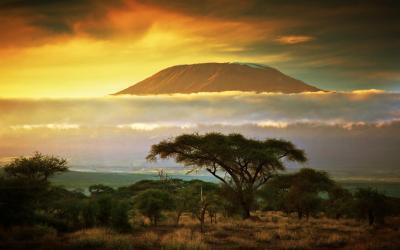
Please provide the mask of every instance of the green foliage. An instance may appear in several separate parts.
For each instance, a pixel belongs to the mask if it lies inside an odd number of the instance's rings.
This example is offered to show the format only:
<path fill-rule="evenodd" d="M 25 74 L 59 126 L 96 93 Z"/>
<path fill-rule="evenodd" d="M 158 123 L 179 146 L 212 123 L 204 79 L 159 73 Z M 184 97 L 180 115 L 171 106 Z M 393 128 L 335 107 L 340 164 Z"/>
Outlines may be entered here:
<path fill-rule="evenodd" d="M 329 190 L 328 195 L 329 193 L 329 198 L 325 203 L 324 205 L 327 215 L 335 218 L 338 219 L 344 216 L 349 217 L 353 216 L 354 212 L 354 201 L 352 193 L 338 185 L 335 185 Z"/>
<path fill-rule="evenodd" d="M 150 161 L 156 160 L 158 156 L 163 159 L 172 158 L 178 162 L 193 169 L 191 170 L 204 169 L 230 188 L 235 195 L 242 209 L 244 218 L 249 217 L 251 208 L 254 204 L 254 196 L 257 189 L 268 181 L 276 172 L 285 168 L 283 162 L 284 159 L 291 161 L 305 162 L 306 158 L 304 152 L 296 148 L 291 142 L 282 140 L 270 139 L 261 141 L 246 138 L 239 134 L 234 134 L 224 135 L 220 133 L 209 133 L 204 135 L 194 134 L 185 134 L 178 136 L 171 140 L 163 140 L 159 144 L 153 145 L 147 158 Z"/>
<path fill-rule="evenodd" d="M 370 224 L 382 223 L 387 215 L 400 213 L 399 199 L 389 198 L 373 189 L 359 189 L 354 195 L 333 182 L 325 172 L 305 168 L 296 173 L 276 176 L 276 171 L 283 167 L 278 156 L 284 152 L 288 158 L 301 160 L 301 154 L 291 143 L 275 140 L 257 141 L 245 139 L 239 135 L 224 136 L 219 134 L 209 134 L 205 136 L 193 135 L 176 138 L 174 142 L 164 142 L 170 146 L 162 150 L 172 150 L 172 152 L 159 152 L 162 158 L 169 157 L 178 157 L 180 162 L 191 162 L 212 172 L 218 168 L 217 176 L 225 170 L 229 178 L 222 178 L 222 185 L 196 180 L 186 181 L 178 179 L 152 180 L 144 180 L 117 190 L 105 185 L 93 185 L 89 188 L 90 196 L 86 196 L 80 191 L 51 186 L 47 178 L 64 169 L 66 161 L 37 153 L 31 158 L 20 157 L 7 165 L 4 176 L 0 177 L 0 225 L 11 228 L 15 225 L 44 225 L 62 232 L 95 227 L 107 227 L 120 232 L 129 231 L 132 227 L 129 216 L 138 211 L 149 218 L 152 224 L 156 225 L 161 219 L 164 211 L 175 210 L 177 225 L 183 212 L 190 213 L 199 220 L 203 232 L 206 215 L 215 219 L 218 212 L 230 216 L 241 214 L 245 216 L 260 203 L 262 208 L 268 210 L 282 210 L 288 212 L 297 212 L 299 218 L 315 214 L 322 211 L 335 218 L 355 216 L 368 219 Z M 78 246 L 104 244 L 96 239 L 82 239 Z M 182 150 L 198 160 L 191 160 L 173 150 Z M 236 154 L 235 160 L 220 150 L 222 144 L 230 154 Z M 259 164 L 260 169 L 254 166 L 257 158 L 271 162 Z M 121 247 L 131 247 L 127 240 L 121 238 Z M 256 177 L 254 182 L 247 180 L 249 174 Z M 219 163 L 210 167 L 209 163 L 216 159 Z M 201 152 L 205 158 L 215 157 L 215 159 L 199 159 Z M 241 157 L 238 150 L 247 150 Z M 245 146 L 254 146 L 253 149 L 240 148 Z M 256 187 L 264 182 L 261 190 Z M 133 206 L 127 201 L 133 198 Z M 212 154 L 205 150 L 216 150 Z M 111 244 L 118 245 L 119 239 Z M 256 200 L 255 193 L 260 198 Z M 197 149 L 188 149 L 194 146 Z M 229 175 L 232 170 L 235 174 Z M 210 143 L 210 147 L 205 146 Z M 155 150 L 159 150 L 157 145 Z"/>
<path fill-rule="evenodd" d="M 172 195 L 168 192 L 156 189 L 149 189 L 138 194 L 134 199 L 134 203 L 139 211 L 144 215 L 148 217 L 153 225 L 157 225 L 161 217 L 162 211 L 169 210 L 173 209 L 175 204 Z"/>
<path fill-rule="evenodd" d="M 277 176 L 269 183 L 263 187 L 259 193 L 265 204 L 263 208 L 270 208 L 273 210 L 283 210 L 287 212 L 297 212 L 299 218 L 301 219 L 304 215 L 308 217 L 310 215 L 319 211 L 322 203 L 321 193 L 329 191 L 334 185 L 334 183 L 329 177 L 326 172 L 313 170 L 308 168 L 302 168 L 299 172 L 292 174 Z"/>
<path fill-rule="evenodd" d="M 98 208 L 97 221 L 99 225 L 103 226 L 107 226 L 110 224 L 112 205 L 113 207 L 113 201 L 111 196 L 109 195 L 104 195 L 96 199 L 97 206 Z"/>
<path fill-rule="evenodd" d="M 143 191 L 150 189 L 155 189 L 162 190 L 166 191 L 170 193 L 175 193 L 180 189 L 186 185 L 190 185 L 190 182 L 186 182 L 180 179 L 169 179 L 167 180 L 162 180 L 164 181 L 156 180 L 142 180 L 135 183 L 131 185 L 126 187 L 122 187 L 118 189 L 116 195 L 120 198 L 128 198 L 136 195 Z"/>
<path fill-rule="evenodd" d="M 129 216 L 128 216 L 130 208 L 129 203 L 126 201 L 115 201 L 113 205 L 111 212 L 111 226 L 113 229 L 121 232 L 128 231 L 131 229 L 131 225 L 129 223 Z"/>

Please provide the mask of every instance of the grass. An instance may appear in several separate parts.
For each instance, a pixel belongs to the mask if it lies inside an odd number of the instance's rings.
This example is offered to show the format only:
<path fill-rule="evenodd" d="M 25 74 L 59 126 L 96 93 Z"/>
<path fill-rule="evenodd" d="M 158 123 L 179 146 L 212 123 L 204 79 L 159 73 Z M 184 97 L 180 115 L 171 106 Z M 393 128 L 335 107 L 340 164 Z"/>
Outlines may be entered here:
<path fill-rule="evenodd" d="M 104 249 L 127 250 L 133 250 L 134 248 L 133 244 L 134 240 L 133 236 L 129 235 L 117 234 L 107 229 L 99 228 L 95 228 L 97 229 L 81 230 L 69 235 L 69 248 L 78 250 L 79 249 Z"/>
<path fill-rule="evenodd" d="M 104 228 L 96 228 L 79 231 L 62 235 L 58 235 L 53 229 L 45 227 L 19 227 L 8 230 L 0 230 L 0 249 L 25 249 L 11 246 L 22 246 L 23 242 L 31 249 L 53 249 L 62 250 L 66 249 L 81 250 L 95 249 L 114 250 L 148 249 L 177 250 L 211 250 L 228 249 L 232 250 L 247 249 L 354 249 L 400 249 L 400 218 L 388 218 L 386 227 L 369 227 L 365 222 L 347 219 L 336 220 L 322 217 L 299 221 L 296 217 L 278 212 L 257 212 L 262 221 L 246 221 L 218 216 L 218 224 L 210 224 L 208 220 L 205 227 L 205 233 L 200 233 L 197 221 L 188 214 L 183 214 L 180 226 L 175 226 L 173 222 L 167 220 L 157 227 L 148 226 L 135 228 L 131 233 L 120 234 Z"/>

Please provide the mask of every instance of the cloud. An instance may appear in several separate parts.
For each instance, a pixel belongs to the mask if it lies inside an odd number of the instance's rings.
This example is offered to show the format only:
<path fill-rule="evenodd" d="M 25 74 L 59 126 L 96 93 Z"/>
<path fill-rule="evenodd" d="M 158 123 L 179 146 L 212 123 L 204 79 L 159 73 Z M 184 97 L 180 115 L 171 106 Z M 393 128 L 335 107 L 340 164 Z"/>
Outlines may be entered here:
<path fill-rule="evenodd" d="M 163 127 L 174 126 L 188 126 L 192 124 L 258 124 L 282 126 L 285 124 L 300 123 L 354 123 L 360 122 L 373 123 L 399 118 L 400 102 L 400 94 L 375 90 L 360 90 L 351 92 L 309 92 L 296 94 L 238 92 L 234 91 L 218 93 L 181 94 L 167 95 L 108 97 L 100 98 L 52 99 L 0 99 L 0 126 L 23 126 L 29 124 L 33 126 L 41 126 L 41 124 L 59 124 L 61 129 L 63 124 L 69 124 L 85 126 L 117 126 L 135 128 L 144 128 L 145 124 L 156 129 L 152 124 L 158 124 Z"/>
<path fill-rule="evenodd" d="M 144 159 L 151 145 L 163 139 L 184 133 L 205 132 L 241 133 L 248 137 L 262 139 L 268 137 L 289 139 L 306 151 L 310 159 L 309 165 L 327 170 L 340 169 L 373 173 L 378 167 L 381 172 L 392 173 L 400 163 L 397 153 L 400 142 L 400 94 L 373 90 L 365 90 L 350 92 L 326 92 L 291 94 L 269 93 L 235 92 L 140 96 L 60 99 L 0 99 L 0 158 L 29 154 L 36 150 L 69 158 L 72 166 L 79 169 L 116 170 L 132 171 L 132 166 L 140 168 L 150 165 Z M 172 162 L 161 162 L 159 166 L 177 166 Z"/>
<path fill-rule="evenodd" d="M 277 42 L 282 44 L 286 44 L 290 45 L 302 43 L 309 42 L 315 39 L 315 38 L 311 36 L 299 35 L 292 35 L 290 36 L 282 36 L 276 39 Z"/>

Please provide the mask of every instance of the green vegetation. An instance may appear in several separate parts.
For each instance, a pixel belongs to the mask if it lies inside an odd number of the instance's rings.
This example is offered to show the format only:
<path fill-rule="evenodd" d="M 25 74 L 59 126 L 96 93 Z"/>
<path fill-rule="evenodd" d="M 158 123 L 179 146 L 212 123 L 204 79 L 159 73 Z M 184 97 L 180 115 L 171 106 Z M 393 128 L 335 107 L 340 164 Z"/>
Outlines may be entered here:
<path fill-rule="evenodd" d="M 181 135 L 171 140 L 166 140 L 159 143 L 160 144 L 153 145 L 147 159 L 153 161 L 159 157 L 163 159 L 172 158 L 193 170 L 204 169 L 223 183 L 231 192 L 235 197 L 242 209 L 242 214 L 243 218 L 249 218 L 252 209 L 254 205 L 255 192 L 279 171 L 284 170 L 283 160 L 290 161 L 305 162 L 306 158 L 304 152 L 298 149 L 290 142 L 282 140 L 270 139 L 260 141 L 246 138 L 239 134 L 224 135 L 219 133 L 209 133 L 204 135 L 192 134 L 187 134 Z"/>
<path fill-rule="evenodd" d="M 220 183 L 162 177 L 157 180 L 141 180 L 126 186 L 116 188 L 100 183 L 89 186 L 86 192 L 63 188 L 50 182 L 51 177 L 67 170 L 66 160 L 37 153 L 29 158 L 21 157 L 6 165 L 0 179 L 0 240 L 0 248 L 12 249 L 11 245 L 29 240 L 32 244 L 48 244 L 49 249 L 59 248 L 59 243 L 68 249 L 209 249 L 210 245 L 216 244 L 213 240 L 223 238 L 225 243 L 255 249 L 262 244 L 273 243 L 278 248 L 293 248 L 287 241 L 299 240 L 298 235 L 306 236 L 316 227 L 308 222 L 321 218 L 328 220 L 330 224 L 353 223 L 359 219 L 358 227 L 383 227 L 400 213 L 400 201 L 371 188 L 363 188 L 350 192 L 332 180 L 326 172 L 305 168 L 293 173 L 281 173 L 284 169 L 283 160 L 288 156 L 290 160 L 305 161 L 304 153 L 289 142 L 274 140 L 259 141 L 249 140 L 239 135 L 206 134 L 206 136 L 186 135 L 153 146 L 148 159 L 171 157 L 193 169 L 204 168 L 218 179 Z M 297 242 L 294 248 L 321 247 L 325 245 L 341 247 L 349 240 L 342 235 L 322 240 L 326 233 L 319 232 L 320 238 L 308 238 L 307 242 Z M 297 234 L 285 227 L 268 225 L 262 223 L 282 223 L 295 219 L 299 221 Z M 241 235 L 233 235 L 236 229 L 245 234 L 247 229 L 257 232 L 245 238 Z M 55 239 L 66 234 L 67 243 L 60 243 Z M 222 221 L 229 222 L 221 229 L 216 225 Z M 140 234 L 142 243 L 132 244 Z M 167 232 L 158 232 L 167 225 Z M 30 248 L 39 248 L 34 245 Z"/>

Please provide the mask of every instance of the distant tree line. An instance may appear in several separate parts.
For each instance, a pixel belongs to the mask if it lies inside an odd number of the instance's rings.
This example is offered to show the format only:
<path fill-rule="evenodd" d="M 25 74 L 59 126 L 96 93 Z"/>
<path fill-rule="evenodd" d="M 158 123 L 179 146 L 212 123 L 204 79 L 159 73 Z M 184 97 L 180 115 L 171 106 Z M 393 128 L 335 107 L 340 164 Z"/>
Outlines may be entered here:
<path fill-rule="evenodd" d="M 338 219 L 343 218 L 354 218 L 365 219 L 370 225 L 383 223 L 386 216 L 400 213 L 399 199 L 388 197 L 373 189 L 360 189 L 353 193 L 343 188 L 332 180 L 326 172 L 303 168 L 296 173 L 282 174 L 284 160 L 304 162 L 306 158 L 304 152 L 287 141 L 271 139 L 263 141 L 248 139 L 238 134 L 224 135 L 216 133 L 203 135 L 193 134 L 179 136 L 152 146 L 148 159 L 153 160 L 159 158 L 172 158 L 193 170 L 204 169 L 220 180 L 219 184 L 196 180 L 186 181 L 179 179 L 164 178 L 158 181 L 150 180 L 143 180 L 128 186 L 116 189 L 100 184 L 89 187 L 88 194 L 51 185 L 49 179 L 54 175 L 68 170 L 67 163 L 64 159 L 35 153 L 32 157 L 22 157 L 15 159 L 4 167 L 0 179 L 0 224 L 5 227 L 16 225 L 42 224 L 53 227 L 60 231 L 72 231 L 84 228 L 99 227 L 108 227 L 118 231 L 130 231 L 133 227 L 142 226 L 134 222 L 138 214 L 147 217 L 151 225 L 157 225 L 168 216 L 178 225 L 183 214 L 189 214 L 198 220 L 202 232 L 206 223 L 217 223 L 217 216 L 251 218 L 251 212 L 255 210 L 277 210 L 296 214 L 299 219 L 306 219 L 310 217 L 323 215 Z"/>

